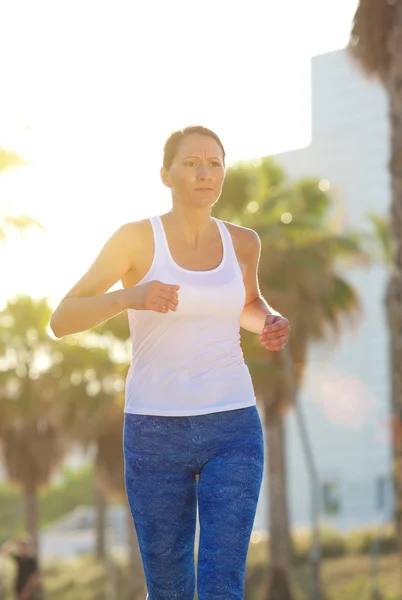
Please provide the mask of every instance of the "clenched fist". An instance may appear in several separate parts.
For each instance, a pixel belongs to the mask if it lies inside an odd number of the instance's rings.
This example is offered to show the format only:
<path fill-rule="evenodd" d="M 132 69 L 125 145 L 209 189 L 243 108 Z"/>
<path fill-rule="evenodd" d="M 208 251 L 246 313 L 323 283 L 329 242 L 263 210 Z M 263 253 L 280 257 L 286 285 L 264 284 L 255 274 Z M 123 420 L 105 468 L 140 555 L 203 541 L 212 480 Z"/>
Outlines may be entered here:
<path fill-rule="evenodd" d="M 289 321 L 284 317 L 280 315 L 267 315 L 263 331 L 259 336 L 260 344 L 268 350 L 275 351 L 281 351 L 288 342 L 290 333 L 290 328 Z"/>
<path fill-rule="evenodd" d="M 152 281 L 147 283 L 125 289 L 127 293 L 127 308 L 131 308 L 137 310 L 150 310 L 162 313 L 166 313 L 169 311 L 176 311 L 178 304 L 178 295 L 179 285 L 166 284 L 159 281 Z"/>

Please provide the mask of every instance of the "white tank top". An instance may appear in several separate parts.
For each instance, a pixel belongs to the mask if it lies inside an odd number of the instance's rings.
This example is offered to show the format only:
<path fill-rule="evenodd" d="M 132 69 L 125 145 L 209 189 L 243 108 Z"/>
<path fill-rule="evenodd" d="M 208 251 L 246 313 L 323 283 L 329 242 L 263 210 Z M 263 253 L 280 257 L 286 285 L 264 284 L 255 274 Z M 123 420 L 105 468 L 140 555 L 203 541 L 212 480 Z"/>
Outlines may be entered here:
<path fill-rule="evenodd" d="M 224 411 L 252 406 L 256 401 L 251 378 L 241 350 L 239 318 L 245 303 L 245 290 L 241 270 L 236 257 L 230 233 L 221 221 L 214 219 L 220 231 L 223 249 L 223 261 L 214 269 L 206 271 L 191 271 L 178 266 L 171 256 L 161 218 L 157 216 L 150 219 L 154 237 L 154 258 L 149 271 L 137 285 L 156 280 L 169 284 L 181 285 L 178 291 L 179 306 L 176 312 L 170 311 L 166 314 L 148 310 L 128 310 L 128 314 L 132 347 L 132 361 L 127 375 L 125 393 L 125 412 L 137 414 L 171 416 L 186 416 Z"/>

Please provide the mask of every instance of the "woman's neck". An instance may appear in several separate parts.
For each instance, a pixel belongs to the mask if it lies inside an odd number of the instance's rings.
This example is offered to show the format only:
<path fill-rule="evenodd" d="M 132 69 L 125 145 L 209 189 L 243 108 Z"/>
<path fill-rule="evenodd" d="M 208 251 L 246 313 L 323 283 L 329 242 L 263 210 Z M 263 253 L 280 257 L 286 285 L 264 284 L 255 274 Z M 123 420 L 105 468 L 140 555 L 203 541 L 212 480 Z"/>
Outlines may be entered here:
<path fill-rule="evenodd" d="M 195 248 L 199 245 L 205 234 L 210 231 L 212 221 L 211 216 L 211 207 L 196 209 L 192 207 L 178 207 L 174 206 L 169 212 L 164 215 L 166 222 L 174 229 L 174 233 L 185 237 L 190 245 Z"/>

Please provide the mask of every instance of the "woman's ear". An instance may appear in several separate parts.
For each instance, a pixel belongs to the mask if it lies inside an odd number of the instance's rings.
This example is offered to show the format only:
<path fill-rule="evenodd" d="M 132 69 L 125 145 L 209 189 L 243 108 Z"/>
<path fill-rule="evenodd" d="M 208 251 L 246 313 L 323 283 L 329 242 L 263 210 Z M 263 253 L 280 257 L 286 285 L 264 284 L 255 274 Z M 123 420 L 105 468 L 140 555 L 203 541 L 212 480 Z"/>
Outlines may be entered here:
<path fill-rule="evenodd" d="M 163 183 L 165 186 L 170 188 L 171 187 L 169 179 L 169 173 L 166 168 L 162 167 L 160 171 L 160 175 Z"/>

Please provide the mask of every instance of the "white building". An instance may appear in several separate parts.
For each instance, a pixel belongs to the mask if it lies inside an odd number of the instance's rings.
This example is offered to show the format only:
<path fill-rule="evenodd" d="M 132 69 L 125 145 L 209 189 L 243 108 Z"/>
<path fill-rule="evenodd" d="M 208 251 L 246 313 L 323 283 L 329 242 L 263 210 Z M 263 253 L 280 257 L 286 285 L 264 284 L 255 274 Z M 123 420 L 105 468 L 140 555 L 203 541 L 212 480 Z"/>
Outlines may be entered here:
<path fill-rule="evenodd" d="M 346 331 L 336 349 L 317 347 L 311 349 L 311 358 L 301 396 L 301 400 L 310 434 L 322 487 L 323 511 L 333 526 L 343 529 L 381 521 L 390 517 L 392 500 L 390 480 L 391 450 L 387 428 L 390 389 L 387 332 L 383 300 L 387 276 L 384 267 L 374 266 L 366 270 L 350 271 L 345 275 L 357 289 L 362 299 L 364 313 L 361 325 L 353 332 Z M 366 213 L 373 211 L 385 215 L 390 201 L 390 183 L 388 171 L 389 138 L 386 96 L 379 84 L 366 80 L 348 58 L 345 49 L 315 57 L 312 61 L 312 141 L 308 147 L 274 156 L 293 180 L 307 175 L 330 181 L 332 194 L 341 202 L 345 222 L 355 227 L 366 228 L 370 225 Z M 308 525 L 310 517 L 310 488 L 295 417 L 292 413 L 288 418 L 287 430 L 290 505 L 292 521 L 295 526 Z M 265 481 L 255 524 L 256 529 L 267 528 Z"/>

